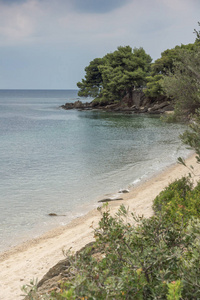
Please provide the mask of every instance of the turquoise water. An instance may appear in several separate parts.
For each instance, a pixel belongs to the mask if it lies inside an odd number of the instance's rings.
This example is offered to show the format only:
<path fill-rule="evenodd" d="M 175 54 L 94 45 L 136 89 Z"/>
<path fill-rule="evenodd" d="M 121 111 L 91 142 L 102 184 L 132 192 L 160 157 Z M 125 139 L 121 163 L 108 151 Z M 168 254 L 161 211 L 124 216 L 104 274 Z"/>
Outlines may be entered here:
<path fill-rule="evenodd" d="M 0 97 L 0 213 L 0 251 L 23 241 L 37 236 L 53 227 L 66 224 L 74 218 L 86 213 L 90 209 L 97 206 L 97 200 L 107 194 L 114 194 L 121 188 L 131 187 L 138 182 L 147 178 L 175 161 L 179 155 L 186 156 L 188 152 L 180 143 L 178 136 L 184 130 L 183 126 L 175 124 L 163 124 L 157 116 L 133 115 L 95 111 L 62 110 L 59 106 L 65 103 L 77 100 L 77 91 L 72 90 L 60 91 L 12 91 L 0 90 Z M 48 213 L 66 214 L 66 217 L 50 218 Z"/>

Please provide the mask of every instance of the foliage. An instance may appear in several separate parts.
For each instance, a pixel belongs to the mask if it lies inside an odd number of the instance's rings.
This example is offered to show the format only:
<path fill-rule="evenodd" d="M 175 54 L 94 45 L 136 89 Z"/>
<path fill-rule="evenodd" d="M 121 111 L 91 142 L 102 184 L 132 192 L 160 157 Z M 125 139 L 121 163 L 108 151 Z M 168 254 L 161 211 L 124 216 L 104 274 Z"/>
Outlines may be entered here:
<path fill-rule="evenodd" d="M 197 46 L 197 42 L 194 42 L 196 43 L 178 46 L 172 49 L 168 49 L 161 53 L 161 58 L 157 59 L 151 66 L 151 74 L 152 75 L 147 78 L 147 88 L 145 91 L 145 95 L 151 97 L 159 97 L 157 96 L 162 95 L 166 94 L 166 92 L 162 85 L 162 79 L 164 79 L 170 72 L 170 74 L 174 74 L 174 68 L 176 64 L 176 63 L 181 61 L 182 55 L 185 52 L 189 53 L 193 53 L 195 50 Z"/>
<path fill-rule="evenodd" d="M 134 88 L 138 88 L 144 85 L 145 81 L 150 69 L 151 57 L 145 52 L 143 48 L 135 48 L 133 49 L 129 46 L 119 46 L 117 50 L 111 53 L 106 54 L 103 58 L 98 58 L 93 60 L 85 70 L 86 72 L 85 79 L 82 79 L 82 82 L 78 82 L 77 85 L 79 88 L 79 96 L 89 96 L 98 97 L 99 101 L 106 99 L 110 101 L 115 100 L 121 100 L 127 93 L 131 94 L 133 89 Z"/>
<path fill-rule="evenodd" d="M 194 28 L 194 32 L 196 35 L 196 42 L 199 43 L 200 41 L 200 31 L 199 31 L 195 29 Z M 198 22 L 199 27 L 200 26 L 200 22 Z"/>
<path fill-rule="evenodd" d="M 197 110 L 195 116 L 194 114 L 193 119 L 189 126 L 189 129 L 187 130 L 180 136 L 183 143 L 190 146 L 191 149 L 195 150 L 197 162 L 200 163 L 200 110 Z"/>
<path fill-rule="evenodd" d="M 188 222 L 191 217 L 200 217 L 200 182 L 194 189 L 190 177 L 183 177 L 182 179 L 176 180 L 172 183 L 163 191 L 155 198 L 153 206 L 154 211 L 157 215 L 161 213 L 165 222 L 168 223 L 172 223 L 176 226 L 185 226 Z"/>
<path fill-rule="evenodd" d="M 128 45 L 127 47 L 118 47 L 118 50 L 108 54 L 104 57 L 106 64 L 100 68 L 104 82 L 104 91 L 109 99 L 115 98 L 121 100 L 126 93 L 132 94 L 133 88 L 138 88 L 143 86 L 145 82 L 146 77 L 150 69 L 151 57 L 145 53 L 144 48 L 136 48 L 132 50 Z"/>
<path fill-rule="evenodd" d="M 167 76 L 163 77 L 163 80 L 161 84 L 166 94 L 174 100 L 175 106 L 175 114 L 178 119 L 190 118 L 200 106 L 200 50 L 199 33 L 196 29 L 195 32 L 197 37 L 195 43 L 187 46 L 177 53 L 178 55 L 172 70 L 170 70 Z"/>
<path fill-rule="evenodd" d="M 37 298 L 38 287 L 37 289 L 38 280 L 36 279 L 35 281 L 34 279 L 30 281 L 30 284 L 24 285 L 23 285 L 21 289 L 24 294 L 22 296 L 27 297 L 24 299 L 34 300 L 38 299 Z M 48 298 L 41 298 L 44 300 Z"/>
<path fill-rule="evenodd" d="M 200 265 L 200 193 L 200 181 L 194 189 L 190 178 L 183 177 L 169 185 L 154 201 L 155 215 L 148 219 L 138 217 L 131 213 L 122 205 L 115 216 L 111 215 L 107 205 L 99 209 L 102 215 L 99 225 L 94 231 L 95 243 L 74 255 L 68 254 L 69 266 L 66 270 L 66 278 L 60 285 L 60 292 L 53 291 L 49 299 L 65 300 L 82 299 L 94 300 L 99 299 L 119 299 L 151 300 L 155 299 L 168 300 L 191 300 L 200 298 L 200 279 L 199 275 Z M 35 287 L 32 295 L 28 289 L 29 299 L 34 299 Z"/>
<path fill-rule="evenodd" d="M 95 58 L 94 60 L 90 62 L 89 67 L 88 65 L 85 69 L 86 75 L 85 74 L 85 79 L 82 79 L 82 81 L 77 83 L 78 88 L 80 89 L 78 95 L 88 97 L 86 96 L 97 97 L 100 93 L 102 85 L 102 75 L 100 71 L 99 70 L 99 65 L 100 67 L 103 63 L 103 60 L 100 58 Z"/>
<path fill-rule="evenodd" d="M 157 97 L 164 94 L 163 89 L 161 84 L 163 77 L 163 75 L 161 74 L 157 74 L 153 76 L 148 76 L 147 79 L 147 87 L 144 91 L 145 95 L 149 97 Z"/>
<path fill-rule="evenodd" d="M 96 241 L 93 247 L 86 248 L 83 252 L 68 257 L 71 261 L 69 280 L 63 284 L 61 293 L 54 293 L 51 299 L 134 299 L 138 300 L 147 299 L 166 299 L 170 300 L 179 299 L 190 300 L 200 298 L 200 292 L 199 288 L 200 280 L 199 276 L 200 258 L 200 224 L 199 219 L 192 218 L 194 211 L 191 209 L 190 200 L 184 202 L 186 211 L 188 209 L 188 219 L 183 223 L 178 217 L 176 220 L 178 226 L 174 226 L 174 222 L 168 222 L 165 215 L 164 208 L 168 210 L 167 205 L 170 201 L 164 201 L 165 205 L 156 215 L 148 219 L 141 218 L 131 214 L 133 219 L 130 223 L 130 213 L 122 206 L 117 214 L 113 217 L 106 206 L 102 211 L 102 218 L 98 227 L 94 231 Z M 166 198 L 172 202 L 176 200 L 172 193 L 176 194 L 174 190 L 180 188 L 180 197 L 187 198 L 189 193 L 194 192 L 199 198 L 200 184 L 195 191 L 192 189 L 192 185 L 187 178 L 174 182 L 174 188 L 170 187 L 170 191 L 165 190 Z M 164 198 L 163 192 L 160 200 L 162 202 Z M 176 202 L 177 210 L 179 204 Z"/>
<path fill-rule="evenodd" d="M 169 97 L 173 97 L 175 104 L 175 112 L 178 117 L 181 118 L 184 116 L 188 117 L 192 114 L 194 114 L 196 109 L 200 107 L 200 89 L 199 91 L 200 83 L 200 47 L 197 47 L 195 51 L 191 53 L 187 52 L 182 52 L 181 58 L 180 62 L 175 63 L 174 72 L 165 77 L 163 81 L 163 87 Z"/>
<path fill-rule="evenodd" d="M 194 42 L 193 44 L 189 44 L 185 45 L 181 44 L 181 46 L 178 46 L 178 45 L 171 49 L 168 49 L 161 53 L 161 58 L 158 59 L 153 63 L 151 68 L 152 72 L 153 75 L 160 74 L 162 74 L 167 75 L 169 71 L 172 72 L 173 72 L 174 64 L 175 61 L 180 60 L 180 58 L 182 51 L 187 51 L 192 53 L 195 50 L 196 46 Z"/>
<path fill-rule="evenodd" d="M 145 51 L 143 48 L 135 48 L 133 49 L 129 46 L 120 46 L 114 52 L 106 54 L 103 58 L 94 58 L 85 69 L 85 77 L 82 81 L 77 83 L 79 90 L 79 96 L 89 96 L 97 98 L 98 104 L 102 101 L 122 100 L 125 95 L 129 94 L 131 99 L 133 89 L 145 87 L 144 92 L 147 97 L 155 98 L 161 95 L 166 95 L 175 99 L 178 95 L 178 90 L 182 90 L 182 94 L 179 98 L 183 97 L 188 98 L 191 92 L 193 98 L 193 79 L 188 81 L 188 85 L 184 88 L 185 80 L 190 79 L 190 74 L 194 75 L 200 72 L 196 70 L 196 62 L 199 66 L 199 56 L 193 59 L 193 57 L 200 45 L 200 32 L 195 29 L 194 31 L 196 38 L 195 42 L 185 45 L 178 45 L 171 49 L 167 49 L 161 53 L 161 57 L 151 64 L 152 59 Z M 169 76 L 174 81 L 167 81 L 162 84 L 162 80 Z M 179 82 L 182 74 L 186 74 L 187 78 L 183 78 L 181 83 Z M 188 90 L 188 86 L 192 83 L 192 88 Z M 178 81 L 175 80 L 177 76 L 179 77 Z M 177 81 L 180 84 L 176 87 Z"/>
<path fill-rule="evenodd" d="M 181 298 L 182 286 L 182 282 L 179 280 L 175 281 L 172 281 L 174 282 L 168 283 L 168 284 L 169 292 L 168 290 L 167 300 L 179 300 Z"/>

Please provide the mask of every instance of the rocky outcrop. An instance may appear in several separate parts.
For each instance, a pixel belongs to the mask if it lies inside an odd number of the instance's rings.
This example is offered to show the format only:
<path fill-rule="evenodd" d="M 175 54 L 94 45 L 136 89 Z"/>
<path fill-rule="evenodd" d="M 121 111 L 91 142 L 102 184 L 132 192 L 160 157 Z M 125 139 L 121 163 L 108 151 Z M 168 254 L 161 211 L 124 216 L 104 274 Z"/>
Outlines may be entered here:
<path fill-rule="evenodd" d="M 70 270 L 71 262 L 69 258 L 65 258 L 57 263 L 56 265 L 51 268 L 37 284 L 37 288 L 30 291 L 29 296 L 24 297 L 24 300 L 28 300 L 32 299 L 36 300 L 43 299 L 47 299 L 42 297 L 42 294 L 45 298 L 45 294 L 46 295 L 50 296 L 53 291 L 55 291 L 59 292 L 61 288 L 61 284 L 70 278 Z M 85 250 L 85 249 L 90 248 L 90 254 L 96 256 L 98 253 L 98 249 L 97 249 L 93 246 L 94 244 L 95 243 L 91 242 L 77 252 L 75 255 L 78 255 Z M 99 255 L 101 255 L 100 252 Z"/>
<path fill-rule="evenodd" d="M 92 109 L 93 106 L 91 101 L 91 103 L 86 102 L 86 103 L 81 102 L 83 101 L 77 100 L 79 101 L 75 101 L 74 103 L 66 103 L 63 105 L 61 107 L 66 110 L 74 109 L 87 110 Z"/>
<path fill-rule="evenodd" d="M 126 104 L 129 109 L 135 111 L 133 112 L 141 113 L 160 114 L 164 113 L 166 111 L 173 111 L 172 101 L 165 96 L 160 96 L 156 98 L 154 98 L 146 97 L 143 91 L 141 91 L 135 90 L 137 91 L 133 91 L 131 97 L 127 94 L 124 98 L 122 102 Z"/>
<path fill-rule="evenodd" d="M 124 97 L 122 101 L 117 102 L 113 102 L 108 104 L 103 103 L 103 104 L 95 102 L 85 103 L 79 100 L 73 103 L 67 103 L 61 106 L 62 108 L 67 110 L 72 109 L 84 110 L 99 109 L 107 111 L 121 112 L 130 113 L 139 113 L 158 114 L 162 114 L 168 111 L 173 111 L 172 101 L 165 96 L 161 96 L 156 98 L 152 98 L 146 97 L 143 91 L 135 90 L 137 91 L 133 91 L 131 96 L 128 94 Z"/>

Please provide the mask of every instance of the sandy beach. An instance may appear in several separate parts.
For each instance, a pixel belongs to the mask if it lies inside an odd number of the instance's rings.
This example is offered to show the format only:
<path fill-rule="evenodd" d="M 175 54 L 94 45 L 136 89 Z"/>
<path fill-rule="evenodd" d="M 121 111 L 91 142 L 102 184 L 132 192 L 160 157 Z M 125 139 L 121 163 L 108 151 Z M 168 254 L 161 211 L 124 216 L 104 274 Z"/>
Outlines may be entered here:
<path fill-rule="evenodd" d="M 37 239 L 31 240 L 8 251 L 0 254 L 0 300 L 16 300 L 23 299 L 22 293 L 20 287 L 29 283 L 31 279 L 36 279 L 40 280 L 50 268 L 54 266 L 58 261 L 64 258 L 63 251 L 71 248 L 75 252 L 88 243 L 93 240 L 93 231 L 92 226 L 96 226 L 100 218 L 100 214 L 96 209 L 91 211 L 86 215 L 76 219 L 66 226 L 51 231 Z M 153 215 L 152 202 L 157 195 L 170 183 L 176 179 L 188 174 L 189 170 L 185 167 L 179 164 L 177 164 L 172 166 L 145 182 L 132 189 L 129 193 L 120 195 L 124 200 L 109 202 L 110 209 L 114 214 L 122 203 L 132 211 L 139 215 L 144 215 L 145 217 L 149 217 Z M 195 155 L 191 155 L 187 160 L 187 166 L 193 165 L 194 169 L 194 173 L 198 175 L 200 174 L 200 166 L 196 162 Z M 199 180 L 199 176 L 195 176 L 194 181 Z"/>

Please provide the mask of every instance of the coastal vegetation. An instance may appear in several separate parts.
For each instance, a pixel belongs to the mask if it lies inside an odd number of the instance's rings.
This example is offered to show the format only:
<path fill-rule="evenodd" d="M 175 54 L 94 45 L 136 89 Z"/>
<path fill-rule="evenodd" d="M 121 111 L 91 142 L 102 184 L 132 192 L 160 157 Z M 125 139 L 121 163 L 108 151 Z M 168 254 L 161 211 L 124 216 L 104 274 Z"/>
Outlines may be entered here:
<path fill-rule="evenodd" d="M 147 77 L 146 80 L 147 81 L 146 86 L 145 95 L 151 97 L 157 97 L 160 95 L 167 95 L 166 91 L 163 87 L 163 79 L 169 75 L 170 74 L 174 74 L 175 70 L 175 67 L 178 62 L 181 64 L 183 62 L 182 57 L 185 53 L 185 55 L 189 54 L 193 55 L 193 54 L 196 50 L 198 46 L 198 42 L 196 40 L 195 43 L 186 45 L 176 46 L 172 49 L 168 49 L 161 53 L 161 57 L 156 60 L 155 61 L 155 62 L 151 64 L 151 69 L 150 76 Z"/>
<path fill-rule="evenodd" d="M 150 71 L 151 57 L 147 54 L 143 48 L 135 48 L 133 49 L 129 46 L 122 47 L 122 46 L 112 53 L 108 53 L 102 58 L 97 58 L 90 62 L 89 66 L 85 68 L 86 73 L 85 77 L 82 81 L 77 83 L 77 85 L 80 90 L 78 94 L 80 96 L 88 96 L 95 97 L 96 101 L 100 101 L 100 103 L 107 103 L 114 100 L 118 101 L 122 100 L 127 93 L 131 96 L 133 89 L 142 88 L 145 84 L 146 78 Z"/>
<path fill-rule="evenodd" d="M 184 50 L 179 54 L 179 60 L 174 61 L 173 71 L 169 71 L 168 76 L 163 77 L 162 84 L 163 89 L 169 98 L 174 99 L 175 107 L 174 105 L 176 117 L 180 120 L 184 117 L 189 119 L 191 115 L 195 114 L 200 105 L 200 92 L 199 88 L 200 84 L 200 45 L 198 42 L 197 45 L 192 51 Z"/>
<path fill-rule="evenodd" d="M 192 188 L 192 184 L 188 178 L 183 178 L 174 182 L 155 199 L 154 204 L 155 215 L 148 219 L 144 219 L 131 214 L 134 224 L 131 220 L 129 212 L 122 206 L 117 214 L 113 218 L 106 205 L 102 210 L 102 218 L 99 224 L 99 227 L 94 230 L 95 239 L 95 243 L 74 256 L 68 256 L 70 265 L 67 271 L 66 281 L 60 284 L 60 291 L 52 294 L 55 299 L 160 299 L 166 299 L 170 300 L 179 299 L 198 299 L 200 295 L 199 285 L 200 285 L 199 271 L 200 267 L 200 246 L 199 242 L 200 236 L 200 210 L 198 209 L 200 192 L 199 184 L 196 188 Z"/>
<path fill-rule="evenodd" d="M 93 106 L 97 105 L 102 106 L 115 103 L 121 103 L 128 102 L 128 106 L 134 105 L 133 96 L 134 91 L 142 91 L 146 98 L 146 102 L 154 102 L 158 103 L 166 99 L 173 104 L 175 111 L 177 117 L 183 114 L 188 117 L 190 113 L 194 113 L 200 102 L 199 95 L 199 89 L 200 45 L 199 31 L 195 29 L 194 32 L 196 36 L 195 42 L 185 45 L 181 44 L 176 46 L 172 49 L 168 49 L 161 53 L 161 57 L 153 62 L 151 56 L 145 52 L 144 48 L 135 48 L 133 49 L 129 46 L 119 47 L 114 52 L 106 54 L 103 58 L 95 58 L 85 69 L 85 78 L 81 81 L 77 83 L 79 90 L 78 95 L 86 97 L 90 96 L 94 98 L 92 102 Z"/>
<path fill-rule="evenodd" d="M 98 228 L 94 228 L 95 241 L 75 254 L 66 252 L 66 260 L 61 269 L 63 274 L 62 281 L 57 282 L 53 290 L 42 296 L 34 287 L 26 299 L 55 299 L 59 300 L 66 299 L 102 299 L 133 299 L 140 300 L 145 299 L 190 300 L 200 298 L 200 280 L 199 276 L 200 262 L 200 210 L 199 206 L 200 192 L 200 182 L 195 188 L 189 177 L 184 177 L 171 184 L 155 198 L 153 207 L 155 215 L 150 218 L 143 218 L 132 213 L 122 205 L 116 215 L 112 216 L 107 204 L 98 209 L 102 215 Z"/>
<path fill-rule="evenodd" d="M 46 294 L 43 299 L 80 299 L 84 300 L 105 299 L 120 299 L 151 300 L 155 299 L 168 300 L 185 300 L 200 299 L 200 279 L 199 275 L 200 265 L 200 181 L 194 186 L 189 172 L 189 175 L 173 182 L 155 198 L 153 204 L 154 216 L 147 219 L 136 215 L 130 212 L 122 205 L 115 217 L 111 213 L 106 203 L 100 210 L 102 217 L 97 228 L 94 228 L 94 242 L 75 254 L 67 253 L 67 261 L 62 281 L 57 283 L 55 290 L 50 295 Z M 151 96 L 155 96 L 164 93 L 175 101 L 175 114 L 179 119 L 190 118 L 191 122 L 189 129 L 181 136 L 182 141 L 196 151 L 197 162 L 200 163 L 200 52 L 199 44 L 200 40 L 200 32 L 196 30 L 196 42 L 191 45 L 176 47 L 171 50 L 163 52 L 162 57 L 150 66 L 151 59 L 142 48 L 133 50 L 129 47 L 123 47 L 101 59 L 94 60 L 86 70 L 86 78 L 78 85 L 81 89 L 79 95 L 88 95 L 102 99 L 111 99 L 112 95 L 118 100 L 122 100 L 126 92 L 130 93 L 133 88 L 142 88 L 146 82 L 147 88 L 145 92 Z M 28 299 L 40 299 L 35 290 L 29 293 Z M 133 59 L 130 69 L 127 64 Z M 179 158 L 180 163 L 185 164 L 183 160 Z M 121 79 L 117 87 L 116 81 Z M 138 69 L 133 69 L 137 65 Z"/>

